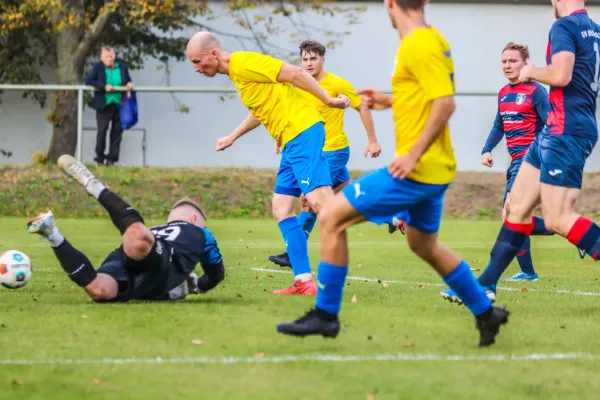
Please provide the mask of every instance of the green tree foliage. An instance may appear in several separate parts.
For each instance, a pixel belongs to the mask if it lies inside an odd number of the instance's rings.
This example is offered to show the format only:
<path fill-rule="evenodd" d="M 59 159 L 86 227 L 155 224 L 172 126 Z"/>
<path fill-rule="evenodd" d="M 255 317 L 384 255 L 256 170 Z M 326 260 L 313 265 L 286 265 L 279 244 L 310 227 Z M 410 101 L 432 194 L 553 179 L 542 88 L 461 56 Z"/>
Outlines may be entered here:
<path fill-rule="evenodd" d="M 258 0 L 230 0 L 219 2 L 181 0 L 0 0 L 0 83 L 44 83 L 40 70 L 48 66 L 55 71 L 57 84 L 82 84 L 86 66 L 98 57 L 100 45 L 110 45 L 116 48 L 119 56 L 134 69 L 142 68 L 145 57 L 152 57 L 167 63 L 169 59 L 182 60 L 185 55 L 185 47 L 188 37 L 180 32 L 189 28 L 208 30 L 237 39 L 242 47 L 257 46 L 262 52 L 287 57 L 290 50 L 270 42 L 272 36 L 282 34 L 277 22 L 281 18 L 287 18 L 295 29 L 285 32 L 292 37 L 308 37 L 316 30 L 330 39 L 328 46 L 335 46 L 347 32 L 335 32 L 304 22 L 303 14 L 311 12 L 320 17 L 344 15 L 348 25 L 356 23 L 362 8 L 317 0 L 310 1 L 304 0 L 291 2 Z M 54 128 L 48 152 L 49 159 L 54 162 L 62 153 L 74 154 L 76 146 L 77 92 L 61 91 L 52 93 L 52 109 L 47 118 Z M 223 31 L 211 25 L 218 6 L 243 29 L 244 34 Z M 33 91 L 22 94 L 44 105 L 48 100 L 44 92 Z"/>

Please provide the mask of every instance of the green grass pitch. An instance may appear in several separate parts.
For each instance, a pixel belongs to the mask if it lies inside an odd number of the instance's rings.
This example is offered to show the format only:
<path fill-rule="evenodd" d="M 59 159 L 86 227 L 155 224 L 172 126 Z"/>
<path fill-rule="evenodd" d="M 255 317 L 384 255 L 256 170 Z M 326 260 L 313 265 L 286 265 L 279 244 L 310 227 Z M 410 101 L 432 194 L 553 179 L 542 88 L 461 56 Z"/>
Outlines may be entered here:
<path fill-rule="evenodd" d="M 580 260 L 574 247 L 560 237 L 532 238 L 532 255 L 541 280 L 534 283 L 500 283 L 498 305 L 506 305 L 513 314 L 490 349 L 477 349 L 477 333 L 473 319 L 466 309 L 443 301 L 439 295 L 443 283 L 433 270 L 410 253 L 401 233 L 388 234 L 386 228 L 365 224 L 350 229 L 350 276 L 361 277 L 348 280 L 341 316 L 343 328 L 336 340 L 313 337 L 301 339 L 279 335 L 275 330 L 276 323 L 300 317 L 315 302 L 313 297 L 275 297 L 271 292 L 289 285 L 292 276 L 267 261 L 267 255 L 283 251 L 283 243 L 274 220 L 211 220 L 209 225 L 220 245 L 227 270 L 225 281 L 209 294 L 169 303 L 95 304 L 65 276 L 48 245 L 25 232 L 25 218 L 0 218 L 0 250 L 17 249 L 30 255 L 35 270 L 28 286 L 18 290 L 0 289 L 0 399 L 166 399 L 183 398 L 218 399 L 514 399 L 518 398 L 595 399 L 599 390 L 600 354 L 600 307 L 599 268 L 590 259 Z M 475 268 L 484 268 L 499 226 L 497 221 L 444 221 L 440 236 L 446 244 L 458 252 Z M 62 219 L 58 214 L 56 222 L 67 238 L 98 266 L 106 254 L 119 245 L 118 232 L 107 219 Z M 311 263 L 315 269 L 319 258 L 318 232 L 309 241 Z M 513 263 L 505 277 L 517 271 Z"/>

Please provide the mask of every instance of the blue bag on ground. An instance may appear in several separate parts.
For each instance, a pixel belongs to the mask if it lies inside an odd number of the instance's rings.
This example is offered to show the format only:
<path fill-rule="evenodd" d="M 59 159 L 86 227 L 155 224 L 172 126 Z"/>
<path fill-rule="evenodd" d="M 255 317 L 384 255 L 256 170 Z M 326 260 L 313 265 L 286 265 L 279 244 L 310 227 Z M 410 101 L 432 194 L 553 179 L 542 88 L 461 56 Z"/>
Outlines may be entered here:
<path fill-rule="evenodd" d="M 138 108 L 136 96 L 135 92 L 131 92 L 123 95 L 123 100 L 120 107 L 120 116 L 122 127 L 125 131 L 130 128 L 137 124 L 138 120 Z"/>

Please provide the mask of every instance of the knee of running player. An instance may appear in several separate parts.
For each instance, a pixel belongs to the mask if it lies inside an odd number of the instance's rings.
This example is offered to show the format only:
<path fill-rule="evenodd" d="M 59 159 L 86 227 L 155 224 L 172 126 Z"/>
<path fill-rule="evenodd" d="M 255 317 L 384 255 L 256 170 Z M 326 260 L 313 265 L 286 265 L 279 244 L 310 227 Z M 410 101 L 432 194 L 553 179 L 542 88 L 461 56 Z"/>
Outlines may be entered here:
<path fill-rule="evenodd" d="M 292 196 L 288 195 L 278 194 L 274 194 L 272 204 L 272 212 L 275 219 L 280 222 L 289 218 L 295 216 L 296 198 Z"/>
<path fill-rule="evenodd" d="M 346 220 L 345 216 L 346 210 L 342 205 L 342 197 L 334 197 L 319 213 L 318 224 L 319 222 L 319 230 L 322 235 L 337 235 L 347 228 L 344 222 Z M 344 197 L 343 201 L 346 201 Z"/>
<path fill-rule="evenodd" d="M 313 211 L 308 202 L 308 201 L 304 195 L 302 195 L 301 198 L 301 211 L 306 212 L 313 212 Z"/>
<path fill-rule="evenodd" d="M 116 280 L 111 276 L 103 273 L 99 273 L 93 281 L 84 288 L 86 292 L 90 297 L 90 298 L 96 302 L 104 302 L 113 300 L 117 296 L 118 292 L 118 284 Z"/>
<path fill-rule="evenodd" d="M 319 214 L 325 205 L 335 196 L 331 187 L 332 186 L 322 186 L 316 188 L 310 192 L 305 195 L 307 201 L 310 206 L 316 214 Z"/>
<path fill-rule="evenodd" d="M 455 253 L 442 244 L 438 239 L 437 233 L 431 234 L 409 227 L 406 232 L 406 239 L 411 251 L 434 268 L 441 276 L 446 276 L 460 264 L 461 258 Z"/>
<path fill-rule="evenodd" d="M 532 214 L 532 210 L 529 204 L 520 200 L 520 199 L 512 194 L 511 193 L 510 200 L 507 198 L 504 208 L 503 213 L 505 217 L 505 220 L 515 223 L 520 223 L 525 224 L 531 222 Z"/>
<path fill-rule="evenodd" d="M 427 235 L 421 232 L 417 232 L 413 227 L 406 230 L 406 240 L 410 250 L 415 254 L 425 261 L 431 264 L 435 261 L 438 243 L 437 239 L 431 235 Z"/>
<path fill-rule="evenodd" d="M 142 260 L 147 257 L 155 243 L 155 238 L 151 231 L 143 224 L 139 222 L 136 222 L 128 227 L 123 236 L 123 249 L 126 256 L 130 259 L 138 261 Z"/>

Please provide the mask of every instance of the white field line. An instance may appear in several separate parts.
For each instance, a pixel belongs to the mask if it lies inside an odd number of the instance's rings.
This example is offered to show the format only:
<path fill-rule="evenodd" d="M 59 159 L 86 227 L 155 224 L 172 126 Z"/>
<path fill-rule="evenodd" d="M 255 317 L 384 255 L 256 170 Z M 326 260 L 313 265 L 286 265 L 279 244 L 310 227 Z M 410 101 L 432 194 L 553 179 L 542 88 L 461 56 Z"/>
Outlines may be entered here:
<path fill-rule="evenodd" d="M 229 241 L 219 242 L 219 246 L 246 246 L 261 247 L 284 246 L 283 241 L 262 241 L 256 242 L 240 239 L 237 241 Z M 442 241 L 445 245 L 451 248 L 488 248 L 490 251 L 493 246 L 495 239 L 488 241 L 462 241 L 458 242 Z M 382 241 L 371 241 L 349 240 L 349 246 L 391 246 L 408 247 L 407 242 L 402 240 Z M 574 253 L 577 254 L 574 246 L 565 240 L 566 241 L 536 241 L 532 246 L 533 249 L 540 248 L 550 248 L 554 249 L 559 248 L 573 248 Z"/>
<path fill-rule="evenodd" d="M 351 280 L 375 283 L 384 282 L 390 284 L 413 285 L 419 285 L 435 287 L 446 287 L 446 285 L 442 283 L 434 283 L 410 281 L 394 280 L 388 280 L 364 277 L 356 276 L 348 276 L 346 280 Z M 543 290 L 528 288 L 528 291 L 532 291 L 583 296 L 600 297 L 600 292 L 591 292 L 567 290 L 563 289 L 549 290 Z M 266 273 L 270 273 L 291 274 L 291 271 L 279 270 L 263 268 L 250 268 L 250 270 Z M 64 273 L 59 269 L 43 268 L 34 268 L 32 272 L 36 273 L 40 272 L 47 273 Z M 522 291 L 518 288 L 508 287 L 497 287 L 498 290 L 511 291 Z M 247 269 L 243 267 L 227 267 L 226 271 Z"/>
<path fill-rule="evenodd" d="M 161 365 L 168 364 L 274 364 L 304 362 L 342 363 L 363 362 L 398 361 L 433 361 L 450 362 L 473 361 L 514 361 L 519 362 L 528 361 L 567 360 L 587 360 L 594 361 L 598 359 L 600 355 L 581 353 L 561 353 L 512 355 L 451 355 L 429 354 L 408 354 L 398 353 L 396 354 L 352 355 L 318 354 L 306 355 L 257 356 L 251 357 L 232 356 L 228 357 L 187 357 L 165 358 L 160 357 L 148 358 L 139 358 L 135 357 L 121 358 L 75 359 L 0 359 L 0 365 L 20 365 L 25 366 L 30 365 L 122 365 L 139 364 L 150 365 L 157 364 Z"/>
<path fill-rule="evenodd" d="M 413 285 L 418 285 L 438 287 L 447 287 L 447 285 L 440 283 L 413 282 L 409 281 L 393 280 L 388 280 L 354 276 L 347 276 L 346 280 L 352 280 L 375 283 L 384 282 L 390 284 Z M 582 296 L 591 296 L 600 297 L 600 292 L 593 292 L 575 291 L 560 289 L 552 290 L 528 289 L 528 291 L 542 292 L 549 293 L 568 294 Z M 263 268 L 250 268 L 251 270 L 269 273 L 273 273 L 292 274 L 291 271 L 269 269 Z M 513 291 L 522 291 L 518 288 L 508 287 L 497 287 L 498 290 Z"/>

